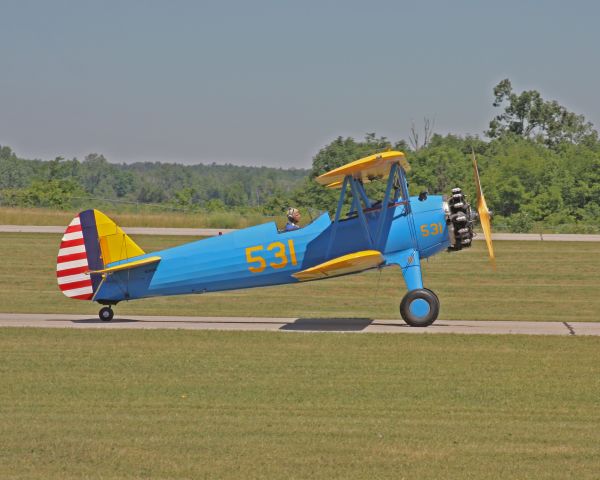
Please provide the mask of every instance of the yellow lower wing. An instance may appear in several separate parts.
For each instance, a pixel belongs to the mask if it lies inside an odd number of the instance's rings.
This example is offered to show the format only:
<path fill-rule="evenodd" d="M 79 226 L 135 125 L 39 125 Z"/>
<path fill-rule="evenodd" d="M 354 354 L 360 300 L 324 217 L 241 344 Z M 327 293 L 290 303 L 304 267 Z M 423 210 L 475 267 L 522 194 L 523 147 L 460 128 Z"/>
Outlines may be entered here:
<path fill-rule="evenodd" d="M 301 281 L 313 280 L 353 273 L 379 266 L 384 263 L 385 260 L 381 252 L 374 250 L 366 250 L 342 256 L 296 273 L 291 276 Z"/>

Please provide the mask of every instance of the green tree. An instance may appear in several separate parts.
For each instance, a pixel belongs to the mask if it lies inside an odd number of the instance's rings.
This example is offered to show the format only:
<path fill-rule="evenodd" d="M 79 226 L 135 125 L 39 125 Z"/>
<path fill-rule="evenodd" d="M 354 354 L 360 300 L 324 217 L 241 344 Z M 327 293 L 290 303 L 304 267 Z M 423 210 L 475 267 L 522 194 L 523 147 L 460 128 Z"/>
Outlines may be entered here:
<path fill-rule="evenodd" d="M 82 196 L 84 193 L 80 186 L 72 179 L 54 179 L 46 181 L 37 180 L 33 182 L 28 188 L 22 191 L 21 200 L 21 205 L 36 207 L 50 207 L 62 209 L 70 207 L 73 197 Z"/>
<path fill-rule="evenodd" d="M 16 159 L 16 156 L 12 150 L 9 146 L 4 146 L 0 145 L 0 159 Z"/>
<path fill-rule="evenodd" d="M 269 196 L 262 206 L 262 212 L 266 215 L 281 215 L 285 213 L 287 209 L 293 204 L 298 205 L 297 199 L 294 199 L 294 201 L 290 200 L 289 196 L 280 189 L 276 189 L 271 196 Z"/>
<path fill-rule="evenodd" d="M 555 147 L 561 143 L 586 144 L 591 145 L 598 142 L 598 134 L 591 123 L 586 121 L 584 116 L 570 112 L 555 101 L 545 101 L 537 90 L 524 91 L 519 94 L 513 92 L 512 85 L 509 79 L 504 79 L 494 87 L 494 107 L 504 107 L 504 111 L 491 121 L 486 135 L 492 138 L 498 138 L 505 135 L 510 134 L 532 139 L 537 139 L 549 147 Z"/>
<path fill-rule="evenodd" d="M 226 209 L 225 205 L 221 200 L 217 198 L 214 198 L 209 200 L 205 203 L 204 207 L 208 212 L 212 212 L 223 211 Z"/>
<path fill-rule="evenodd" d="M 144 182 L 138 192 L 136 200 L 142 203 L 161 203 L 167 199 L 166 195 L 163 189 L 158 186 L 151 183 Z"/>

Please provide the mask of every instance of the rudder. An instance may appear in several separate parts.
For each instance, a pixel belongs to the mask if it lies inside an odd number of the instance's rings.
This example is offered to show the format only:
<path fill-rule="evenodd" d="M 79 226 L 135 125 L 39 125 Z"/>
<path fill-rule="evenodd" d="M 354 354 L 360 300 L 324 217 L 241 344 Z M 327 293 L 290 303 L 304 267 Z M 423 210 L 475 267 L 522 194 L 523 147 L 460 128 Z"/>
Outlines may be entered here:
<path fill-rule="evenodd" d="M 115 222 L 98 210 L 87 210 L 78 214 L 68 226 L 62 238 L 57 259 L 57 266 L 56 271 L 59 288 L 67 297 L 84 300 L 92 300 L 102 280 L 102 275 L 88 273 L 91 271 L 102 270 L 107 264 L 141 255 L 146 253 L 130 239 Z"/>

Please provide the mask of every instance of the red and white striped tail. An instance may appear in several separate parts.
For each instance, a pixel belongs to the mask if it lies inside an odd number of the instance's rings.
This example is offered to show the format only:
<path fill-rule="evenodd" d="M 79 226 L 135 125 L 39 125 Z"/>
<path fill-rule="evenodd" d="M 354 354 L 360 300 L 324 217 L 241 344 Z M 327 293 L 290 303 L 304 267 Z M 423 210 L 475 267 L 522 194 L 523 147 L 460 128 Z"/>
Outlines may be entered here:
<path fill-rule="evenodd" d="M 76 216 L 71 222 L 63 235 L 58 254 L 56 271 L 58 284 L 60 289 L 67 297 L 84 300 L 91 300 L 93 296 L 93 292 L 92 281 L 90 275 L 85 273 L 89 270 L 88 261 L 82 229 L 79 216 Z"/>

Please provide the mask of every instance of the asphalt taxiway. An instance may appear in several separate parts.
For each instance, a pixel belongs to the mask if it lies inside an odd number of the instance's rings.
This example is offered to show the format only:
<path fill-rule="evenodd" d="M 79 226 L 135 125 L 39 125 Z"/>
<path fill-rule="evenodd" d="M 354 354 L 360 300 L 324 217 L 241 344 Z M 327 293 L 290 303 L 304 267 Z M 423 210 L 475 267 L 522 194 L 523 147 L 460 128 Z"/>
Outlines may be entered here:
<path fill-rule="evenodd" d="M 600 336 L 600 323 L 578 322 L 481 321 L 437 320 L 431 327 L 421 328 L 410 327 L 400 320 L 382 320 L 366 318 L 270 318 L 248 317 L 183 317 L 118 315 L 110 322 L 102 322 L 94 315 L 52 314 L 22 314 L 0 313 L 0 327 L 76 328 L 107 329 L 167 329 L 212 330 L 274 331 L 295 332 L 352 332 L 412 334 L 416 333 L 495 334 L 554 335 L 573 336 Z"/>

